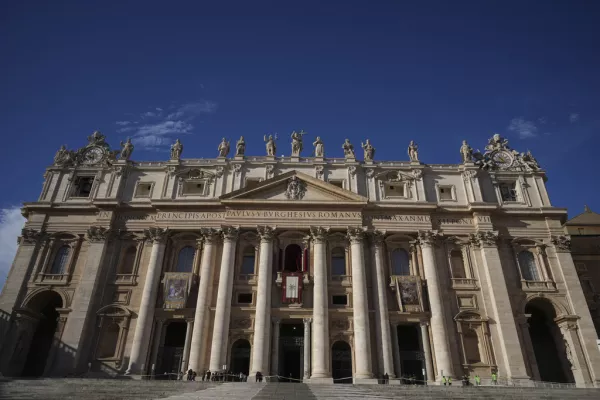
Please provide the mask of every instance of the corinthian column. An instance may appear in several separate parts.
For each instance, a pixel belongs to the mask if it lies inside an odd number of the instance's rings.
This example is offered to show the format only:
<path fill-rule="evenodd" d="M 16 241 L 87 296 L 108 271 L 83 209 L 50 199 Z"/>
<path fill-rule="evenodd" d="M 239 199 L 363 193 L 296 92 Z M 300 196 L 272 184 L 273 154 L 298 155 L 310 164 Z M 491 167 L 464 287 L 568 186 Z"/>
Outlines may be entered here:
<path fill-rule="evenodd" d="M 360 228 L 348 228 L 347 235 L 351 244 L 353 312 L 354 322 L 354 353 L 356 362 L 355 379 L 368 379 L 373 378 L 370 359 L 370 339 L 369 318 L 367 297 L 366 280 L 364 253 L 364 231 Z"/>
<path fill-rule="evenodd" d="M 313 242 L 314 272 L 313 307 L 312 340 L 311 348 L 312 352 L 312 363 L 311 380 L 323 379 L 327 382 L 331 382 L 329 367 L 329 332 L 327 286 L 327 274 L 326 267 L 327 263 L 326 254 L 326 241 L 329 229 L 320 227 L 311 227 L 310 230 Z"/>
<path fill-rule="evenodd" d="M 311 346 L 310 344 L 311 330 L 310 332 L 311 326 L 311 318 L 303 318 L 304 326 L 304 332 L 303 353 L 304 363 L 303 380 L 308 380 L 310 377 L 310 350 Z"/>
<path fill-rule="evenodd" d="M 125 374 L 136 374 L 143 373 L 142 368 L 146 358 L 150 340 L 149 335 L 153 321 L 155 305 L 165 248 L 165 244 L 168 233 L 168 229 L 156 228 L 151 228 L 143 232 L 147 241 L 152 241 L 153 245 L 145 280 L 132 346 L 128 368 Z"/>
<path fill-rule="evenodd" d="M 438 383 L 441 379 L 442 375 L 449 376 L 453 376 L 453 369 L 451 355 L 448 340 L 448 333 L 446 325 L 445 310 L 443 303 L 444 294 L 441 289 L 437 272 L 434 250 L 435 241 L 439 235 L 434 231 L 419 232 L 418 241 L 421 246 L 424 268 L 424 273 L 428 288 L 431 317 L 430 321 L 435 355 L 438 369 L 436 375 Z"/>
<path fill-rule="evenodd" d="M 210 371 L 217 371 L 221 369 L 224 361 L 224 353 L 223 349 L 228 340 L 230 319 L 228 313 L 228 306 L 232 300 L 233 273 L 235 260 L 235 252 L 239 230 L 231 227 L 224 227 L 222 231 L 224 241 L 221 263 L 217 299 L 211 347 L 210 362 Z"/>
<path fill-rule="evenodd" d="M 375 309 L 376 325 L 378 337 L 376 341 L 379 345 L 377 349 L 378 353 L 379 367 L 379 374 L 387 373 L 391 378 L 395 378 L 394 369 L 394 365 L 392 353 L 392 343 L 390 335 L 386 287 L 385 261 L 383 244 L 384 232 L 374 231 L 371 236 L 372 248 L 372 252 L 374 260 L 374 268 L 372 268 L 374 278 L 373 280 L 376 284 Z"/>
<path fill-rule="evenodd" d="M 208 297 L 209 290 L 212 280 L 214 252 L 218 238 L 218 233 L 216 229 L 208 228 L 201 231 L 204 244 L 201 262 L 199 281 L 198 294 L 193 327 L 189 360 L 189 368 L 195 371 L 199 371 L 203 370 L 204 352 L 204 347 L 207 335 L 206 328 L 206 315 L 208 311 L 209 304 Z"/>
<path fill-rule="evenodd" d="M 269 326 L 271 322 L 270 315 L 270 311 L 271 305 L 269 304 L 272 276 L 271 272 L 272 268 L 273 245 L 274 235 L 274 228 L 266 226 L 258 227 L 258 233 L 261 238 L 259 260 L 257 295 L 254 330 L 254 337 L 252 349 L 252 363 L 250 376 L 254 376 L 258 372 L 267 373 L 268 369 L 268 360 L 267 353 L 269 345 Z"/>

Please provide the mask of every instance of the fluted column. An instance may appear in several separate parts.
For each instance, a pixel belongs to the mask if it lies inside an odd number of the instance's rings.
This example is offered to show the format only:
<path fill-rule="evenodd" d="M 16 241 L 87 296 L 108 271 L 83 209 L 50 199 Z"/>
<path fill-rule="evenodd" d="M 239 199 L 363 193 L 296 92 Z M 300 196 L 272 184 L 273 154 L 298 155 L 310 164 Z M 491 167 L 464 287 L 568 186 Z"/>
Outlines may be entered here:
<path fill-rule="evenodd" d="M 348 228 L 348 237 L 351 243 L 352 275 L 353 312 L 354 324 L 354 353 L 356 364 L 355 375 L 355 379 L 369 379 L 373 376 L 371 367 L 370 356 L 371 352 L 370 345 L 370 338 L 369 317 L 367 296 L 364 251 L 364 240 L 365 236 L 364 231 L 360 228 Z"/>
<path fill-rule="evenodd" d="M 194 319 L 193 331 L 191 339 L 191 346 L 189 360 L 189 368 L 195 371 L 203 371 L 204 349 L 206 338 L 208 333 L 206 329 L 206 317 L 210 303 L 208 297 L 210 286 L 212 282 L 213 262 L 216 245 L 219 236 L 217 230 L 210 228 L 201 230 L 204 244 L 201 261 L 197 302 Z"/>
<path fill-rule="evenodd" d="M 393 356 L 394 362 L 396 367 L 395 372 L 396 377 L 402 377 L 402 365 L 398 341 L 398 334 L 397 330 L 398 324 L 396 323 L 390 323 L 391 329 Z"/>
<path fill-rule="evenodd" d="M 443 304 L 444 296 L 439 281 L 434 251 L 433 247 L 438 236 L 437 232 L 433 231 L 419 232 L 419 243 L 421 246 L 424 268 L 424 272 L 427 283 L 431 315 L 431 326 L 433 342 L 437 365 L 438 370 L 435 375 L 438 382 L 441 380 L 442 375 L 449 376 L 453 376 L 453 369 L 451 355 L 448 340 L 448 333 L 446 325 L 445 310 Z"/>
<path fill-rule="evenodd" d="M 312 318 L 303 318 L 304 326 L 304 336 L 303 349 L 304 367 L 303 380 L 306 380 L 310 378 L 310 371 L 311 337 L 311 324 Z"/>
<path fill-rule="evenodd" d="M 162 345 L 165 321 L 164 319 L 157 319 L 155 322 L 155 328 L 153 333 L 154 339 L 149 341 L 152 343 L 152 349 L 150 359 L 150 366 L 151 374 L 155 374 L 157 367 L 156 363 L 158 356 L 158 352 L 161 345 Z"/>
<path fill-rule="evenodd" d="M 273 317 L 273 331 L 272 350 L 271 355 L 272 353 L 271 368 L 271 375 L 279 375 L 279 347 L 280 327 L 281 319 L 277 317 Z"/>
<path fill-rule="evenodd" d="M 370 268 L 373 272 L 373 280 L 376 284 L 375 309 L 376 329 L 378 336 L 376 343 L 378 344 L 377 348 L 379 364 L 379 375 L 386 373 L 392 378 L 395 377 L 392 352 L 392 344 L 390 334 L 387 296 L 384 250 L 383 244 L 384 232 L 376 231 L 371 234 L 372 252 L 374 260 L 374 268 Z"/>
<path fill-rule="evenodd" d="M 194 324 L 194 320 L 190 319 L 185 320 L 187 323 L 185 340 L 184 345 L 184 351 L 183 353 L 181 371 L 187 371 L 188 369 L 191 344 L 193 328 Z M 199 371 L 197 368 L 195 371 Z"/>
<path fill-rule="evenodd" d="M 221 263 L 214 323 L 211 346 L 210 363 L 209 367 L 211 371 L 219 371 L 224 363 L 224 355 L 223 348 L 229 337 L 229 329 L 230 319 L 228 313 L 228 306 L 232 300 L 233 275 L 235 259 L 235 252 L 239 230 L 231 227 L 224 227 L 222 231 L 223 237 L 223 249 Z"/>
<path fill-rule="evenodd" d="M 250 376 L 255 376 L 256 372 L 266 373 L 268 365 L 267 355 L 267 351 L 269 344 L 269 338 L 268 336 L 270 320 L 270 311 L 271 305 L 269 304 L 272 276 L 271 272 L 272 267 L 274 228 L 266 226 L 262 226 L 257 228 L 259 236 L 261 237 L 260 246 L 257 293 L 254 329 L 254 337 L 252 349 L 252 362 Z"/>
<path fill-rule="evenodd" d="M 433 366 L 431 349 L 428 324 L 427 322 L 421 322 L 421 338 L 423 349 L 425 361 L 426 371 L 426 375 L 425 379 L 429 382 L 435 382 L 435 375 L 433 370 Z"/>
<path fill-rule="evenodd" d="M 327 275 L 326 242 L 329 229 L 320 227 L 311 227 L 311 234 L 313 242 L 314 272 L 313 307 L 312 339 L 311 344 L 311 350 L 312 354 L 311 358 L 312 364 L 311 379 L 320 378 L 330 378 L 329 365 L 329 329 L 328 312 L 327 281 Z"/>
<path fill-rule="evenodd" d="M 166 239 L 168 235 L 168 229 L 156 228 L 150 228 L 144 232 L 146 239 L 153 242 L 153 245 L 145 280 L 132 346 L 128 368 L 125 374 L 136 374 L 143 373 L 142 367 L 146 359 L 149 343 L 149 334 L 153 320 L 159 281 L 161 274 L 163 257 L 164 257 Z"/>

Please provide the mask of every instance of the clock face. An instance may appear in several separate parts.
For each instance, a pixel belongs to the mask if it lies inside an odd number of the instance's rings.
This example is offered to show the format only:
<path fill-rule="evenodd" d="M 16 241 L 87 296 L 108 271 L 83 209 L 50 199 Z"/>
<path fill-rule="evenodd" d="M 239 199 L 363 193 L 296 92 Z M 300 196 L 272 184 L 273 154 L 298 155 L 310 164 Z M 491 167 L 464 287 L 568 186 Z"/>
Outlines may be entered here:
<path fill-rule="evenodd" d="M 505 151 L 498 151 L 492 155 L 492 159 L 497 166 L 501 168 L 507 168 L 511 166 L 513 162 L 513 158 L 511 154 L 509 152 Z"/>
<path fill-rule="evenodd" d="M 86 164 L 94 164 L 98 162 L 102 159 L 104 155 L 104 151 L 101 148 L 97 147 L 92 147 L 84 153 L 83 162 Z"/>

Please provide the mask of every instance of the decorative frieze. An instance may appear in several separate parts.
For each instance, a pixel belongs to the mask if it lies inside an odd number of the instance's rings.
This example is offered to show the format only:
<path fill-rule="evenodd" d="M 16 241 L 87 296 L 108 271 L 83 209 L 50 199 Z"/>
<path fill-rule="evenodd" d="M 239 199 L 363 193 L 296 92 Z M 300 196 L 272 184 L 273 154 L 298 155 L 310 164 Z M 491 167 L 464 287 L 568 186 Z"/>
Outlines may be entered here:
<path fill-rule="evenodd" d="M 557 252 L 570 252 L 570 248 L 571 244 L 570 236 L 562 235 L 558 236 L 553 236 L 551 240 L 552 244 L 554 245 Z"/>
<path fill-rule="evenodd" d="M 348 227 L 347 230 L 347 236 L 348 240 L 352 243 L 359 243 L 363 241 L 365 237 L 365 231 L 363 228 L 359 227 Z"/>
<path fill-rule="evenodd" d="M 373 245 L 379 246 L 383 244 L 385 236 L 386 231 L 375 230 L 369 233 L 369 237 Z"/>
<path fill-rule="evenodd" d="M 98 243 L 103 242 L 111 236 L 112 231 L 106 228 L 98 226 L 92 226 L 87 229 L 86 236 L 88 241 L 94 243 Z"/>
<path fill-rule="evenodd" d="M 265 226 L 258 226 L 257 228 L 257 232 L 261 239 L 261 241 L 271 241 L 274 239 L 275 235 L 275 227 Z"/>
<path fill-rule="evenodd" d="M 325 227 L 310 227 L 310 234 L 312 238 L 315 243 L 322 243 L 326 242 L 330 229 Z"/>
<path fill-rule="evenodd" d="M 225 226 L 221 228 L 222 236 L 223 234 L 223 239 L 227 241 L 236 241 L 239 235 L 239 228 L 235 227 L 227 226 Z"/>
<path fill-rule="evenodd" d="M 499 237 L 497 231 L 479 231 L 469 235 L 469 241 L 474 245 L 478 247 L 489 247 L 497 245 Z"/>
<path fill-rule="evenodd" d="M 163 242 L 167 239 L 170 233 L 170 230 L 157 227 L 152 227 L 145 230 L 144 231 L 144 236 L 147 241 L 158 243 Z"/>
<path fill-rule="evenodd" d="M 18 237 L 17 242 L 19 244 L 26 244 L 30 245 L 32 244 L 36 244 L 39 239 L 43 237 L 44 233 L 43 231 L 40 231 L 32 229 L 28 229 L 24 228 L 21 232 L 21 236 Z"/>
<path fill-rule="evenodd" d="M 200 233 L 202 237 L 202 240 L 206 242 L 207 243 L 214 243 L 219 239 L 219 235 L 220 231 L 218 229 L 212 228 L 201 228 Z"/>
<path fill-rule="evenodd" d="M 442 237 L 443 236 L 437 232 L 439 231 L 433 230 L 428 230 L 426 231 L 419 231 L 418 234 L 418 240 L 417 238 L 418 243 L 422 246 L 434 246 L 437 240 L 438 239 Z"/>

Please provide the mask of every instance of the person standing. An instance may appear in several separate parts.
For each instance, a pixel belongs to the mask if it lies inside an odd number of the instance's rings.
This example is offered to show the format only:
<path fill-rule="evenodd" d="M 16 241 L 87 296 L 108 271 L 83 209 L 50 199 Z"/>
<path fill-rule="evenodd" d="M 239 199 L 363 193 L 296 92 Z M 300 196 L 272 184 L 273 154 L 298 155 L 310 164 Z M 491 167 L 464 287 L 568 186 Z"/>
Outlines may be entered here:
<path fill-rule="evenodd" d="M 480 379 L 479 375 L 475 375 L 475 384 L 476 386 L 480 386 L 481 382 L 481 377 Z"/>
<path fill-rule="evenodd" d="M 492 379 L 492 383 L 493 385 L 497 385 L 497 376 L 496 372 L 493 372 L 491 377 Z"/>
<path fill-rule="evenodd" d="M 444 375 L 442 378 L 443 385 L 446 386 L 447 384 L 447 379 Z"/>

